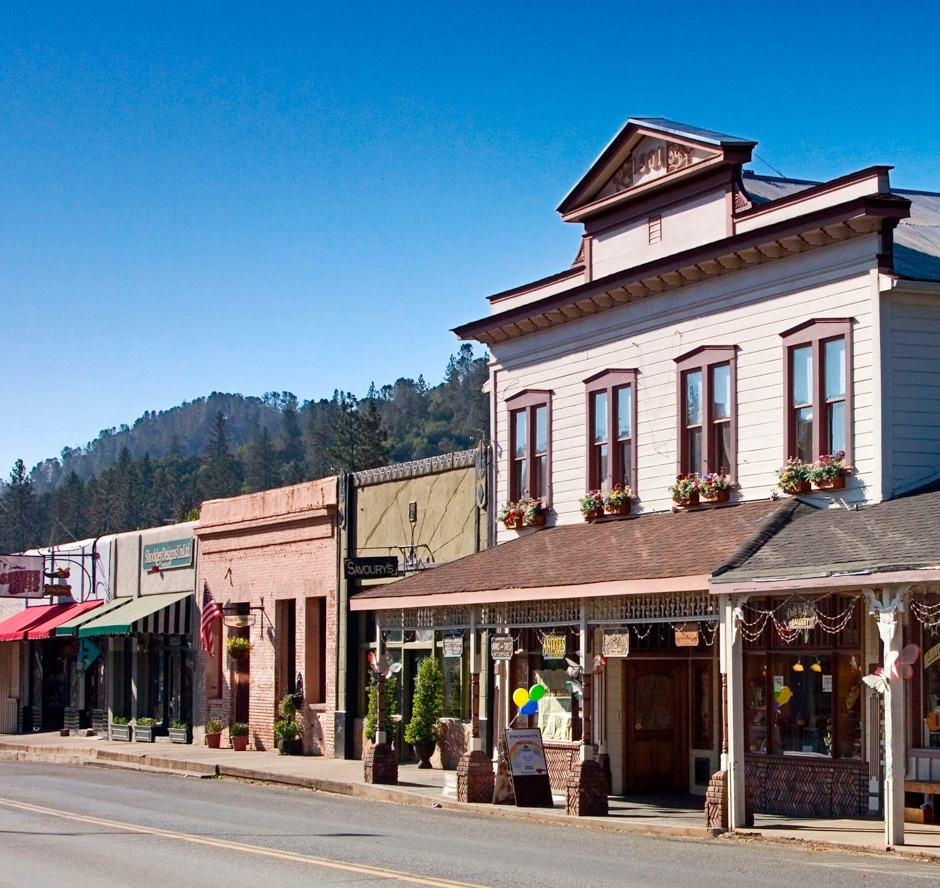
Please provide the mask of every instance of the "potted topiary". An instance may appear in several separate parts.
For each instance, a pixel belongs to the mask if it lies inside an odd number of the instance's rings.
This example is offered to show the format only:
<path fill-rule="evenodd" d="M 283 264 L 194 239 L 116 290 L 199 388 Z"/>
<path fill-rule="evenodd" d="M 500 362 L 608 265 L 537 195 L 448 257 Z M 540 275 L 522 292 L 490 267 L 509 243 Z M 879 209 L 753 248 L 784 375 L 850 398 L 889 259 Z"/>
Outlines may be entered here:
<path fill-rule="evenodd" d="M 241 722 L 233 722 L 229 727 L 229 733 L 232 749 L 236 751 L 246 751 L 249 738 L 249 724 Z"/>
<path fill-rule="evenodd" d="M 374 743 L 378 725 L 378 680 L 375 672 L 370 670 L 370 682 L 367 688 L 368 703 L 366 716 L 364 724 L 364 739 Z M 394 719 L 397 711 L 397 677 L 392 675 L 385 680 L 385 732 L 392 732 Z"/>
<path fill-rule="evenodd" d="M 169 737 L 171 742 L 181 744 L 186 744 L 190 743 L 190 736 L 189 725 L 185 721 L 177 720 L 173 720 L 168 730 Z"/>
<path fill-rule="evenodd" d="M 211 718 L 206 721 L 205 726 L 205 742 L 208 747 L 216 749 L 220 748 L 221 734 L 224 729 L 224 724 L 220 719 Z"/>
<path fill-rule="evenodd" d="M 419 665 L 414 691 L 412 707 L 412 716 L 405 730 L 404 739 L 413 746 L 415 753 L 419 760 L 419 768 L 432 768 L 430 761 L 439 735 L 439 720 L 443 711 L 443 677 L 440 665 L 436 657 L 432 655 L 424 658 Z"/>
<path fill-rule="evenodd" d="M 109 736 L 111 741 L 117 741 L 130 742 L 132 738 L 132 728 L 127 717 L 121 716 L 113 716 L 109 726 Z"/>
<path fill-rule="evenodd" d="M 134 732 L 134 740 L 137 742 L 154 742 L 155 730 L 160 723 L 154 718 L 147 717 L 139 717 L 136 721 Z"/>
<path fill-rule="evenodd" d="M 228 653 L 233 659 L 240 660 L 247 658 L 252 650 L 252 645 L 248 639 L 240 636 L 235 636 L 227 640 L 226 644 Z"/>
<path fill-rule="evenodd" d="M 288 694 L 283 697 L 278 706 L 279 716 L 274 723 L 274 729 L 279 753 L 283 755 L 303 755 L 303 719 L 297 715 L 294 694 Z"/>

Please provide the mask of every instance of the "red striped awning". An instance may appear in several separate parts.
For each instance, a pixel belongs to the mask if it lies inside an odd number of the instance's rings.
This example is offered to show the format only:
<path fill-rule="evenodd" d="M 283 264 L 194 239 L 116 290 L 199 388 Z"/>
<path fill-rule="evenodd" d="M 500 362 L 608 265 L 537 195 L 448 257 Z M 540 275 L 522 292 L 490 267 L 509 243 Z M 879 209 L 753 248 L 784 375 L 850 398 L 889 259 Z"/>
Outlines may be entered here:
<path fill-rule="evenodd" d="M 54 614 L 62 612 L 68 605 L 58 604 L 26 607 L 15 615 L 0 623 L 0 641 L 18 641 L 23 639 L 27 630 L 38 625 Z"/>
<path fill-rule="evenodd" d="M 44 620 L 28 627 L 25 637 L 29 639 L 42 639 L 56 636 L 56 628 L 60 625 L 100 606 L 103 602 L 99 600 L 94 600 L 80 603 L 61 605 L 54 605 L 53 608 L 61 607 L 65 609 L 55 613 L 51 612 Z"/>

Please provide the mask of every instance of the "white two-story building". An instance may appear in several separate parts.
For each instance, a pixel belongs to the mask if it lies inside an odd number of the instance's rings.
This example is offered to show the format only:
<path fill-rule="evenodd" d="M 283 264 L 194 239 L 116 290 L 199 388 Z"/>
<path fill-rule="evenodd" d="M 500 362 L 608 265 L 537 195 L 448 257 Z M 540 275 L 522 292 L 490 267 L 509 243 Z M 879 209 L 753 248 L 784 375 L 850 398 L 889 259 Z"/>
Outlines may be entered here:
<path fill-rule="evenodd" d="M 501 725 L 517 714 L 508 698 L 513 688 L 538 681 L 549 688 L 536 722 L 560 758 L 587 733 L 610 771 L 612 792 L 667 791 L 704 792 L 711 774 L 727 759 L 728 720 L 722 721 L 722 684 L 746 644 L 759 671 L 739 673 L 732 693 L 748 694 L 748 717 L 764 723 L 737 755 L 811 764 L 800 779 L 838 785 L 822 802 L 811 787 L 782 799 L 769 791 L 759 795 L 765 808 L 853 816 L 870 812 L 872 729 L 857 686 L 860 672 L 880 658 L 880 639 L 863 588 L 818 589 L 798 599 L 770 583 L 733 602 L 712 580 L 738 566 L 801 512 L 777 486 L 777 472 L 791 457 L 809 463 L 843 450 L 846 470 L 842 489 L 811 490 L 800 498 L 811 506 L 850 509 L 918 490 L 940 477 L 940 241 L 940 195 L 892 191 L 888 166 L 875 166 L 823 183 L 767 178 L 746 171 L 755 142 L 660 119 L 630 119 L 557 208 L 565 221 L 583 226 L 581 246 L 572 265 L 554 276 L 489 297 L 490 313 L 454 331 L 491 349 L 490 397 L 497 501 L 541 500 L 548 510 L 545 528 L 497 526 L 498 547 L 352 601 L 395 630 L 429 624 L 472 633 L 486 663 L 485 633 L 513 635 L 516 653 L 503 675 Z M 728 503 L 677 510 L 670 489 L 679 474 L 726 474 L 733 485 Z M 604 653 L 588 714 L 567 688 L 564 652 L 577 661 Z M 632 513 L 585 521 L 580 501 L 592 489 L 607 493 L 618 484 L 631 488 Z M 747 638 L 723 639 L 718 626 L 738 618 Z M 805 664 L 809 678 L 791 682 L 794 666 Z"/>

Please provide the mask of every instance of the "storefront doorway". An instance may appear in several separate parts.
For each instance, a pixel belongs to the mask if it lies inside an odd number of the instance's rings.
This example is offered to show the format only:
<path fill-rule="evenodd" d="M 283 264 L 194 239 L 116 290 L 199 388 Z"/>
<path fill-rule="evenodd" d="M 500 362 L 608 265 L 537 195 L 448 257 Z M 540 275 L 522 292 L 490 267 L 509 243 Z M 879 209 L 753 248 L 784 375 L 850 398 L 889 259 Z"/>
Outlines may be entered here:
<path fill-rule="evenodd" d="M 624 793 L 689 792 L 687 715 L 688 711 L 688 665 L 686 661 L 662 660 L 628 660 L 624 662 Z"/>

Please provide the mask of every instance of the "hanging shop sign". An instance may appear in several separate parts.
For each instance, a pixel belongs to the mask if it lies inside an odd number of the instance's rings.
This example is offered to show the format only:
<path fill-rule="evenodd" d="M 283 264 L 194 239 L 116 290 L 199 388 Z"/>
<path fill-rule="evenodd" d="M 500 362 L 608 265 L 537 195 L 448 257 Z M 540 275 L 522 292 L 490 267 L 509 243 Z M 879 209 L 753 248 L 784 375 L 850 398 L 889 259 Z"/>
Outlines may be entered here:
<path fill-rule="evenodd" d="M 43 585 L 43 556 L 14 556 L 0 555 L 0 597 L 21 598 L 38 598 L 44 596 Z"/>
<path fill-rule="evenodd" d="M 699 629 L 697 624 L 692 623 L 685 624 L 675 629 L 675 643 L 676 647 L 697 647 L 699 642 Z"/>
<path fill-rule="evenodd" d="M 810 630 L 815 629 L 817 622 L 817 612 L 813 603 L 804 601 L 791 601 L 783 604 L 780 622 L 785 628 L 791 631 L 798 630 Z"/>
<path fill-rule="evenodd" d="M 514 641 L 512 636 L 504 634 L 502 635 L 492 635 L 490 638 L 490 655 L 493 660 L 511 660 L 514 652 Z"/>
<path fill-rule="evenodd" d="M 344 570 L 346 579 L 368 579 L 391 578 L 397 577 L 399 562 L 397 556 L 375 556 L 371 557 L 350 557 L 344 559 Z"/>
<path fill-rule="evenodd" d="M 622 629 L 615 630 L 603 629 L 602 636 L 601 652 L 604 657 L 628 657 L 630 648 L 630 638 L 629 629 L 624 630 Z"/>
<path fill-rule="evenodd" d="M 66 584 L 44 584 L 44 595 L 48 596 L 71 597 L 72 587 Z"/>
<path fill-rule="evenodd" d="M 189 538 L 144 545 L 143 550 L 143 571 L 156 571 L 191 566 L 193 562 L 193 538 Z"/>
<path fill-rule="evenodd" d="M 446 634 L 443 639 L 443 656 L 446 658 L 461 658 L 463 651 L 463 636 L 459 633 L 453 633 L 451 634 Z"/>
<path fill-rule="evenodd" d="M 542 656 L 546 659 L 563 659 L 566 654 L 566 635 L 562 634 L 549 634 L 542 637 Z"/>
<path fill-rule="evenodd" d="M 940 644 L 936 644 L 924 653 L 923 662 L 925 669 L 929 667 L 939 660 L 940 660 Z"/>

